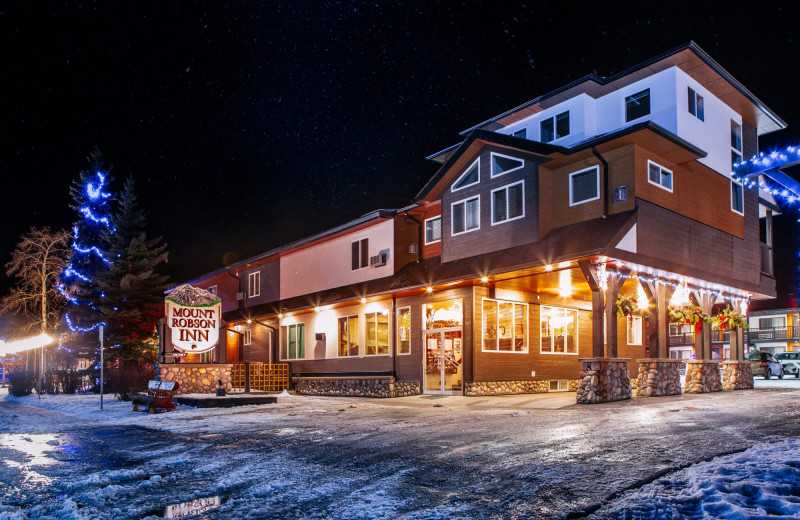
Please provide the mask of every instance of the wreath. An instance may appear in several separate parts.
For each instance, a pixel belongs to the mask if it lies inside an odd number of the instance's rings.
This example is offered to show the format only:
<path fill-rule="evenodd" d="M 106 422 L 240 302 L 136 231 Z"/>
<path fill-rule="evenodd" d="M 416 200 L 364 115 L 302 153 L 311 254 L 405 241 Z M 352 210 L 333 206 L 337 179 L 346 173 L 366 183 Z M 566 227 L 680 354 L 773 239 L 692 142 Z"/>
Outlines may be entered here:
<path fill-rule="evenodd" d="M 619 317 L 631 316 L 638 310 L 637 299 L 630 296 L 618 295 L 616 302 L 616 316 Z"/>
<path fill-rule="evenodd" d="M 746 316 L 739 313 L 728 307 L 725 307 L 721 313 L 716 315 L 713 317 L 714 325 L 718 327 L 722 330 L 738 328 L 744 328 L 748 327 Z"/>
<path fill-rule="evenodd" d="M 669 321 L 673 323 L 680 323 L 686 325 L 691 325 L 696 329 L 694 330 L 699 333 L 702 323 L 713 323 L 713 318 L 703 311 L 700 307 L 689 305 L 685 306 L 669 306 Z"/>

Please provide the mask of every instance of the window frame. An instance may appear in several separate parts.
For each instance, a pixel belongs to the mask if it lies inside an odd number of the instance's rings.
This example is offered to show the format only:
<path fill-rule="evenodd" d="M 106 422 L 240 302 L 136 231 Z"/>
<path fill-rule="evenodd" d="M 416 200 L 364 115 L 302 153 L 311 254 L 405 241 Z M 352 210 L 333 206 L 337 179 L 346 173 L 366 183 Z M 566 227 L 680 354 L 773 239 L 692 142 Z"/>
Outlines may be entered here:
<path fill-rule="evenodd" d="M 737 161 L 733 158 L 738 156 L 738 162 L 743 162 L 743 140 L 742 125 L 731 119 L 731 140 L 730 144 L 731 150 L 731 171 L 733 171 L 733 166 Z M 738 147 L 736 146 L 735 135 L 738 139 Z"/>
<path fill-rule="evenodd" d="M 480 228 L 480 194 L 472 196 L 451 203 L 451 236 L 455 236 L 479 230 Z M 477 200 L 478 216 L 477 223 L 478 223 L 477 227 L 469 229 L 466 228 L 467 220 L 466 203 L 473 200 Z M 455 219 L 454 216 L 454 207 L 460 204 L 464 204 L 464 231 L 456 232 L 454 230 Z"/>
<path fill-rule="evenodd" d="M 306 355 L 305 342 L 306 337 L 305 332 L 306 324 L 303 322 L 281 325 L 281 342 L 279 350 L 279 359 L 283 361 L 300 360 L 307 359 Z M 289 346 L 289 328 L 295 328 L 295 357 L 290 357 Z M 302 326 L 303 343 L 300 342 L 298 332 L 298 331 Z M 302 349 L 302 357 L 298 355 Z"/>
<path fill-rule="evenodd" d="M 633 346 L 643 346 L 644 326 L 643 316 L 629 315 L 626 318 L 626 336 L 627 344 Z M 639 323 L 638 330 L 639 334 L 638 341 L 635 337 L 633 342 L 631 340 L 631 334 L 636 332 L 636 327 L 634 324 L 638 322 Z"/>
<path fill-rule="evenodd" d="M 396 317 L 396 325 L 395 323 L 397 341 L 396 342 L 396 355 L 411 355 L 411 305 L 397 308 Z M 404 310 L 408 313 L 408 325 L 407 329 L 408 335 L 408 340 L 401 340 L 401 336 L 400 332 L 401 328 L 401 319 L 400 317 Z M 408 352 L 401 352 L 401 343 L 404 341 L 408 342 Z"/>
<path fill-rule="evenodd" d="M 494 178 L 516 171 L 523 169 L 525 165 L 524 159 L 519 158 L 507 155 L 494 152 L 490 152 L 490 178 Z M 494 168 L 494 162 L 493 158 L 496 156 L 501 157 L 515 161 L 519 161 L 520 165 L 516 167 L 497 173 L 495 173 Z"/>
<path fill-rule="evenodd" d="M 525 218 L 525 192 L 524 179 L 498 188 L 491 191 L 491 226 L 499 225 L 519 219 Z M 495 198 L 494 193 L 505 190 L 507 194 L 509 188 L 517 185 L 522 185 L 522 195 L 521 199 L 522 205 L 522 214 L 512 218 L 508 218 L 509 209 L 508 202 L 508 195 L 506 195 L 506 218 L 503 220 L 495 221 Z"/>
<path fill-rule="evenodd" d="M 451 192 L 455 192 L 480 184 L 481 180 L 480 156 L 472 162 L 456 180 L 452 182 L 451 188 Z M 474 182 L 463 186 L 457 187 L 456 186 L 472 169 L 477 163 L 477 180 Z"/>
<path fill-rule="evenodd" d="M 424 240 L 425 238 L 425 245 L 433 244 L 436 243 L 441 242 L 442 236 L 442 214 L 435 216 L 424 220 L 425 235 Z M 440 223 L 439 226 L 439 239 L 428 241 L 428 228 L 427 226 L 429 221 L 433 221 L 438 219 Z"/>
<path fill-rule="evenodd" d="M 624 120 L 626 124 L 648 116 L 652 114 L 652 95 L 651 88 L 647 86 L 647 88 L 640 90 L 624 97 L 624 103 L 623 107 L 624 113 Z M 637 117 L 633 118 L 629 118 L 629 112 L 628 108 L 629 104 L 629 100 L 632 101 L 634 97 L 647 92 L 648 105 L 648 109 L 647 113 Z"/>
<path fill-rule="evenodd" d="M 704 97 L 691 87 L 687 85 L 687 109 L 690 114 L 700 121 L 705 122 L 704 117 Z"/>
<path fill-rule="evenodd" d="M 580 311 L 579 309 L 572 309 L 563 307 L 559 307 L 547 305 L 539 305 L 539 315 L 538 326 L 540 345 L 539 353 L 549 355 L 564 355 L 575 356 L 579 355 L 579 333 Z M 565 340 L 564 352 L 555 352 L 555 345 L 552 345 L 552 351 L 546 351 L 542 350 L 542 344 L 543 334 L 541 333 L 542 315 L 542 308 L 550 309 L 554 309 L 564 311 L 564 316 L 568 312 L 573 312 L 575 316 L 574 333 L 574 348 L 575 352 L 567 352 L 567 345 Z"/>
<path fill-rule="evenodd" d="M 390 335 L 392 325 L 388 310 L 385 309 L 380 311 L 373 311 L 364 314 L 364 328 L 365 348 L 363 356 L 366 357 L 389 356 L 392 354 L 391 349 L 391 339 Z M 379 341 L 380 335 L 378 328 L 378 316 L 386 316 L 386 352 L 381 354 Z M 369 330 L 370 318 L 374 316 L 375 336 L 375 354 L 369 354 L 370 345 L 370 337 Z"/>
<path fill-rule="evenodd" d="M 363 356 L 361 353 L 359 332 L 360 324 L 360 317 L 357 313 L 350 315 L 337 316 L 337 358 L 357 358 Z M 342 341 L 341 340 L 341 323 L 343 319 L 347 326 L 348 344 L 348 354 L 342 355 L 340 350 Z M 352 318 L 356 318 L 356 325 L 355 329 L 356 339 L 356 351 L 353 355 L 349 353 L 352 348 L 349 339 L 352 337 L 350 329 L 350 323 Z"/>
<path fill-rule="evenodd" d="M 674 193 L 674 171 L 671 170 L 649 159 L 648 158 L 647 164 L 647 168 L 646 175 L 648 183 L 656 186 L 670 193 Z M 651 165 L 658 167 L 660 171 L 659 174 L 659 183 L 653 182 L 650 178 L 650 169 Z M 668 172 L 671 180 L 669 188 L 660 183 L 663 178 L 663 173 L 664 171 Z"/>
<path fill-rule="evenodd" d="M 351 242 L 350 249 L 351 247 L 351 272 L 361 270 L 369 267 L 369 238 L 365 237 Z M 353 246 L 358 243 L 358 249 L 359 253 L 358 260 L 359 267 L 354 268 L 355 258 L 353 255 L 355 252 Z"/>
<path fill-rule="evenodd" d="M 481 301 L 481 351 L 491 353 L 514 354 L 530 354 L 530 304 L 526 302 L 522 302 L 483 297 Z M 497 302 L 498 311 L 496 314 L 495 328 L 499 328 L 499 304 L 504 303 L 523 306 L 526 319 L 523 350 L 500 350 L 499 346 L 500 336 L 496 334 L 495 343 L 496 349 L 487 349 L 485 336 L 486 326 L 486 314 L 484 310 L 486 301 Z M 516 316 L 512 309 L 512 337 L 511 335 L 512 349 L 515 342 L 515 322 Z"/>
<path fill-rule="evenodd" d="M 731 211 L 735 213 L 744 216 L 744 187 L 742 183 L 731 178 Z M 735 190 L 734 186 L 738 186 L 739 190 L 738 190 L 740 205 L 741 203 L 741 210 L 736 210 L 734 203 Z"/>
<path fill-rule="evenodd" d="M 569 206 L 571 207 L 601 199 L 600 190 L 600 169 L 598 164 L 590 167 L 586 168 L 570 173 L 568 177 L 569 187 Z M 573 176 L 587 172 L 594 169 L 596 176 L 596 191 L 597 195 L 593 198 L 583 200 L 576 202 L 573 201 Z"/>
<path fill-rule="evenodd" d="M 260 270 L 248 273 L 248 298 L 252 298 L 260 296 L 260 286 L 261 288 L 260 279 Z M 254 284 L 254 279 L 256 281 Z"/>
<path fill-rule="evenodd" d="M 571 135 L 570 115 L 570 111 L 567 110 L 543 119 L 539 121 L 540 131 L 540 142 L 545 143 L 550 143 Z M 543 134 L 543 125 L 548 121 L 552 123 L 552 128 L 553 138 L 547 141 L 544 141 Z M 559 117 L 563 116 L 566 115 L 567 124 L 569 128 L 566 134 L 562 135 L 559 135 L 558 128 Z"/>
<path fill-rule="evenodd" d="M 526 139 L 527 139 L 527 127 L 524 127 L 512 132 L 511 136 L 519 138 Z"/>
<path fill-rule="evenodd" d="M 252 330 L 250 329 L 245 329 L 243 332 L 243 346 L 247 346 L 252 344 Z"/>

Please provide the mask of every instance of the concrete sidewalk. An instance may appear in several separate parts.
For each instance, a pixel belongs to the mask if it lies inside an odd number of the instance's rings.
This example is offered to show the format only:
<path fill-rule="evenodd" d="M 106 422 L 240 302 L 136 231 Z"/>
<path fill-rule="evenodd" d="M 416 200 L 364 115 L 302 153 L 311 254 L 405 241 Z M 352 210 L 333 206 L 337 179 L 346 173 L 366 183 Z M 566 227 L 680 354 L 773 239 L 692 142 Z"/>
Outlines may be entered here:
<path fill-rule="evenodd" d="M 500 409 L 560 409 L 576 405 L 576 392 L 554 392 L 552 393 L 508 395 L 470 397 L 455 395 L 444 395 L 428 394 L 380 400 L 381 405 L 425 408 L 434 407 L 462 408 L 471 409 L 493 408 Z M 370 401 L 375 403 L 375 399 Z"/>

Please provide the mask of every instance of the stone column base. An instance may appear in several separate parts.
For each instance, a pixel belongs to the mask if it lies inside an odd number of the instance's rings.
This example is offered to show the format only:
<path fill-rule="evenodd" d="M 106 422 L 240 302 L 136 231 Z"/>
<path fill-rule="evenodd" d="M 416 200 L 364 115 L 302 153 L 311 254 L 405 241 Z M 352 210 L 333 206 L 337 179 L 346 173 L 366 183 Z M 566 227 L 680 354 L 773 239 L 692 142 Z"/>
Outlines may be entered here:
<path fill-rule="evenodd" d="M 719 361 L 701 360 L 686 361 L 687 367 L 685 382 L 684 393 L 691 394 L 721 391 L 722 387 L 719 372 Z"/>
<path fill-rule="evenodd" d="M 680 369 L 683 368 L 683 360 L 664 358 L 644 358 L 639 360 L 637 388 L 635 395 L 638 397 L 649 397 L 673 395 L 680 395 L 682 392 L 680 382 Z"/>
<path fill-rule="evenodd" d="M 723 361 L 722 389 L 726 391 L 730 390 L 753 389 L 754 383 L 752 369 L 750 362 L 746 361 Z"/>
<path fill-rule="evenodd" d="M 217 391 L 217 380 L 222 380 L 223 388 L 230 392 L 233 388 L 231 378 L 232 364 L 202 364 L 183 363 L 179 364 L 160 364 L 154 365 L 154 379 L 164 381 L 178 381 L 179 387 L 174 395 L 182 395 L 196 393 L 208 394 Z"/>
<path fill-rule="evenodd" d="M 632 395 L 630 379 L 627 364 L 631 359 L 619 358 L 586 358 L 578 360 L 583 364 L 579 377 L 577 393 L 577 404 L 591 404 L 631 399 Z"/>

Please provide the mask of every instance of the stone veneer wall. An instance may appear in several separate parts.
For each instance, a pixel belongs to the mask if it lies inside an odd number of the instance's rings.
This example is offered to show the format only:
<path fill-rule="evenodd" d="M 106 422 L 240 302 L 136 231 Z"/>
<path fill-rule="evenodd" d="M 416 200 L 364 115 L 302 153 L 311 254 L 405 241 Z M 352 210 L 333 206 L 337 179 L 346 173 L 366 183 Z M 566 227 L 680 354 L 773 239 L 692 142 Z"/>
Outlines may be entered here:
<path fill-rule="evenodd" d="M 617 358 L 586 358 L 580 359 L 582 366 L 577 394 L 577 404 L 591 404 L 631 399 L 632 395 L 631 384 L 627 364 L 631 359 Z"/>
<path fill-rule="evenodd" d="M 743 361 L 723 361 L 722 389 L 726 391 L 733 390 L 750 389 L 754 389 L 754 383 L 751 362 Z"/>
<path fill-rule="evenodd" d="M 715 392 L 722 390 L 722 386 L 719 373 L 719 362 L 706 360 L 692 360 L 686 361 L 687 367 L 684 389 L 684 393 L 690 394 Z"/>
<path fill-rule="evenodd" d="M 636 390 L 635 395 L 639 397 L 651 397 L 658 396 L 677 395 L 681 394 L 681 376 L 680 371 L 684 364 L 682 360 L 663 358 L 643 358 L 639 360 L 638 375 L 636 382 Z"/>
<path fill-rule="evenodd" d="M 539 393 L 545 393 L 549 392 L 550 380 L 516 380 L 512 381 L 467 382 L 465 382 L 465 396 L 504 395 L 528 394 Z M 576 391 L 578 387 L 578 380 L 568 380 L 568 391 Z"/>
<path fill-rule="evenodd" d="M 179 388 L 175 395 L 198 393 L 214 393 L 217 388 L 217 380 L 221 379 L 226 391 L 232 391 L 231 376 L 232 364 L 198 364 L 181 363 L 177 364 L 165 364 L 155 365 L 154 369 L 155 379 L 165 381 L 175 381 L 179 382 Z"/>
<path fill-rule="evenodd" d="M 392 376 L 368 378 L 356 377 L 303 377 L 296 380 L 295 390 L 297 394 L 329 396 L 376 397 L 380 398 L 399 397 L 421 394 L 421 386 L 419 381 L 407 382 L 398 382 Z"/>

